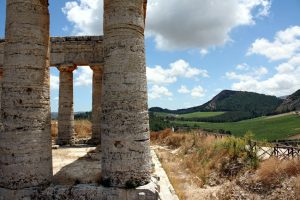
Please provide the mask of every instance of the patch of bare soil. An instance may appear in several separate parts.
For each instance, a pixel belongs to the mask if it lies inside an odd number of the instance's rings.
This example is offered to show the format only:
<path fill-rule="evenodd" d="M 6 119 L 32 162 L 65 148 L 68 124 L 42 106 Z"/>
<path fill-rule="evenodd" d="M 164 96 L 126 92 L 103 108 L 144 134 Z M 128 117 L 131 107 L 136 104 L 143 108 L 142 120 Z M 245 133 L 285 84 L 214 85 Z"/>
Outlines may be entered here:
<path fill-rule="evenodd" d="M 299 134 L 292 136 L 287 139 L 300 139 L 300 134 Z M 300 129 L 298 128 L 296 129 L 300 131 Z"/>
<path fill-rule="evenodd" d="M 217 199 L 217 192 L 220 190 L 221 186 L 214 186 L 212 187 L 208 186 L 204 186 L 202 180 L 193 174 L 184 166 L 183 161 L 177 154 L 178 150 L 171 150 L 166 147 L 157 145 L 153 147 L 159 159 L 169 178 L 171 183 L 173 186 L 179 198 L 182 200 L 211 199 Z"/>

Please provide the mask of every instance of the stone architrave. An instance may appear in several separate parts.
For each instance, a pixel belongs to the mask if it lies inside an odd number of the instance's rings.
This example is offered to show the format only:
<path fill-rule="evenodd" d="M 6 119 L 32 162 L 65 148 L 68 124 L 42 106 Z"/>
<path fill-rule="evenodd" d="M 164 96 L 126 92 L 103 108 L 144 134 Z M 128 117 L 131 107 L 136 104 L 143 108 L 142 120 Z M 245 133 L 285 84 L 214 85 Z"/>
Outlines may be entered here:
<path fill-rule="evenodd" d="M 101 125 L 101 104 L 102 88 L 102 84 L 103 66 L 101 65 L 95 65 L 90 67 L 93 71 L 92 94 L 92 137 L 89 143 L 94 144 L 100 144 L 101 142 L 101 129 L 100 131 Z"/>
<path fill-rule="evenodd" d="M 104 0 L 104 61 L 103 93 L 104 93 L 101 106 L 102 111 L 101 122 L 102 180 L 102 184 L 106 186 L 131 188 L 146 184 L 150 181 L 151 175 L 151 166 L 148 111 L 147 98 L 146 68 L 145 61 L 144 32 L 145 0 Z"/>
<path fill-rule="evenodd" d="M 63 65 L 58 67 L 58 69 L 60 72 L 59 81 L 60 79 L 59 86 L 59 100 L 58 123 L 58 133 L 57 144 L 62 145 L 70 145 L 74 144 L 75 140 L 74 120 L 73 101 L 73 72 L 77 67 L 74 65 Z"/>
<path fill-rule="evenodd" d="M 51 140 L 50 128 L 51 124 L 49 87 L 50 83 L 49 76 L 49 23 L 48 0 L 6 0 L 6 42 L 4 48 L 4 57 L 2 86 L 2 99 L 1 103 L 2 111 L 2 121 L 3 127 L 0 132 L 0 199 L 20 199 L 21 194 L 25 193 L 29 194 L 37 189 L 47 186 L 52 181 L 52 163 Z"/>

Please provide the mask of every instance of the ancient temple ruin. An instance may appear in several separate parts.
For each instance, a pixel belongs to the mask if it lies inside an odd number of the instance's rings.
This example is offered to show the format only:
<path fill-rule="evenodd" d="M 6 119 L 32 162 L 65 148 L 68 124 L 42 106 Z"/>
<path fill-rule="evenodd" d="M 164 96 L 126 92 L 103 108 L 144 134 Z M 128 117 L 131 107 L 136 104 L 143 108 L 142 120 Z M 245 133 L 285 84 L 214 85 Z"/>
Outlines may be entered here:
<path fill-rule="evenodd" d="M 75 188 L 73 192 L 78 192 L 87 199 L 157 199 L 157 192 L 156 187 L 151 178 L 151 161 L 148 117 L 144 35 L 144 31 L 147 0 L 104 0 L 104 36 L 68 37 L 49 37 L 49 21 L 48 0 L 6 0 L 6 31 L 5 40 L 0 41 L 0 71 L 2 88 L 1 93 L 0 172 L 0 199 L 41 199 L 41 194 L 46 199 L 53 199 L 53 195 L 48 188 L 52 181 L 52 162 L 50 129 L 51 125 L 49 87 L 49 66 L 57 67 L 60 73 L 59 109 L 58 126 L 58 144 L 72 144 L 74 137 L 73 88 L 73 72 L 78 65 L 89 65 L 93 71 L 93 99 L 92 112 L 93 132 L 92 141 L 97 143 L 101 142 L 101 184 Z"/>

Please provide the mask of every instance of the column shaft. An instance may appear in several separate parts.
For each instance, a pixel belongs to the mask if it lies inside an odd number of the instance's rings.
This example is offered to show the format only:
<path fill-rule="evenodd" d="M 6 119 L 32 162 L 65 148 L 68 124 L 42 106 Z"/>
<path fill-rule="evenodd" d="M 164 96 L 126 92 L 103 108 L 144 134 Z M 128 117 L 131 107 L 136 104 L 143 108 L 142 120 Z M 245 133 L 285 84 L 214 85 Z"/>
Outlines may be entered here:
<path fill-rule="evenodd" d="M 6 40 L 4 48 L 4 53 L 2 101 L 2 119 L 3 127 L 0 133 L 0 188 L 6 188 L 0 192 L 0 196 L 6 199 L 18 199 L 14 197 L 7 197 L 8 193 L 3 191 L 11 189 L 20 190 L 44 186 L 50 183 L 52 178 L 52 164 L 51 141 L 50 127 L 51 123 L 49 87 L 49 23 L 48 0 L 41 0 L 37 1 L 27 0 L 6 0 Z"/>
<path fill-rule="evenodd" d="M 149 132 L 149 124 L 147 100 L 147 90 L 144 39 L 144 15 L 145 9 L 144 4 L 144 0 L 104 0 L 104 57 L 105 61 L 103 83 L 103 91 L 104 93 L 102 103 L 101 145 L 102 157 L 102 181 L 104 185 L 120 187 L 134 187 L 148 183 L 150 179 L 151 164 Z"/>
<path fill-rule="evenodd" d="M 74 66 L 59 66 L 58 68 L 60 72 L 60 76 L 59 81 L 60 79 L 59 92 L 59 102 L 58 123 L 58 135 L 57 144 L 61 145 L 74 144 L 75 137 L 74 124 L 73 98 L 73 71 L 77 68 Z"/>
<path fill-rule="evenodd" d="M 93 71 L 93 83 L 92 90 L 93 88 L 92 97 L 92 137 L 90 143 L 96 144 L 100 144 L 101 142 L 101 129 L 100 131 L 101 125 L 101 105 L 102 85 L 102 79 L 103 71 L 102 66 L 91 66 L 91 68 Z"/>

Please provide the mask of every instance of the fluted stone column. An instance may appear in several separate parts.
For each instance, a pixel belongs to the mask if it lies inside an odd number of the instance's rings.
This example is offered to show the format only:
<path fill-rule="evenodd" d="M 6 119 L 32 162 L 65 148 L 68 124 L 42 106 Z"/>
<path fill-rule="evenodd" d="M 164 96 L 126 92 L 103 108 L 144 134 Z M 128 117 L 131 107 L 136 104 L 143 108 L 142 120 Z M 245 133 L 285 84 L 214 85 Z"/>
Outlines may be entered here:
<path fill-rule="evenodd" d="M 4 52 L 2 100 L 2 116 L 3 128 L 0 133 L 0 196 L 4 199 L 20 199 L 32 192 L 30 188 L 47 186 L 51 181 L 52 177 L 52 164 L 51 141 L 50 127 L 51 123 L 49 87 L 50 83 L 49 78 L 49 23 L 48 0 L 6 0 L 6 40 L 4 48 Z"/>
<path fill-rule="evenodd" d="M 134 187 L 148 183 L 150 179 L 151 164 L 149 132 L 149 125 L 147 99 L 146 69 L 145 62 L 144 33 L 144 17 L 145 7 L 144 0 L 104 0 L 104 58 L 105 62 L 104 69 L 103 91 L 104 93 L 102 101 L 101 147 L 102 155 L 102 184 L 107 186 L 122 187 Z"/>
<path fill-rule="evenodd" d="M 93 80 L 92 85 L 93 83 L 92 90 L 93 90 L 92 95 L 92 137 L 89 143 L 94 144 L 100 144 L 101 142 L 101 129 L 100 131 L 101 125 L 101 103 L 102 87 L 102 83 L 103 67 L 100 65 L 96 65 L 98 66 L 91 66 L 91 68 L 93 71 Z"/>
<path fill-rule="evenodd" d="M 59 101 L 58 122 L 58 133 L 57 144 L 61 145 L 74 144 L 75 137 L 74 124 L 73 98 L 73 72 L 76 68 L 76 66 L 74 65 L 66 65 L 64 66 L 59 66 L 58 69 L 60 71 L 60 75 L 59 80 L 60 80 L 59 91 Z"/>

